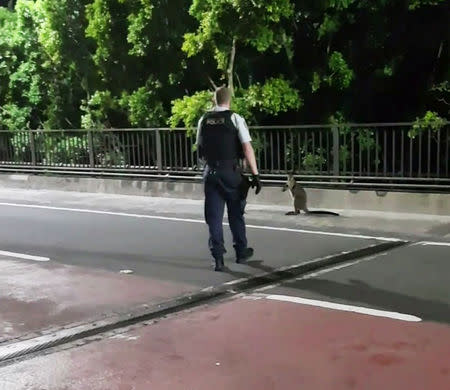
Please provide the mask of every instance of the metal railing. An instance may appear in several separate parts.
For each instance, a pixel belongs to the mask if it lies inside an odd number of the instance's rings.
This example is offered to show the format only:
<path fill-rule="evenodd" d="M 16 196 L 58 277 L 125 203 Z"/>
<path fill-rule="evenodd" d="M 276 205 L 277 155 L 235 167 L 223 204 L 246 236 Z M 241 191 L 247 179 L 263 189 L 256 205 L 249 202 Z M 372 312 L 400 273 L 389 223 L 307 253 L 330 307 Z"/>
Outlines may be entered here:
<path fill-rule="evenodd" d="M 351 181 L 356 180 L 375 183 L 432 183 L 438 186 L 448 185 L 450 181 L 449 169 L 450 132 L 448 123 L 440 129 L 423 129 L 417 133 L 411 133 L 412 123 L 390 123 L 384 124 L 364 124 L 251 127 L 251 133 L 260 171 L 267 179 L 274 179 L 292 172 L 304 178 L 319 179 L 323 182 Z M 194 137 L 189 137 L 186 129 L 153 129 L 62 130 L 36 130 L 12 131 L 0 130 L 0 170 L 64 170 L 90 172 L 105 172 L 121 174 L 163 173 L 173 175 L 193 175 L 203 168 L 194 149 Z"/>

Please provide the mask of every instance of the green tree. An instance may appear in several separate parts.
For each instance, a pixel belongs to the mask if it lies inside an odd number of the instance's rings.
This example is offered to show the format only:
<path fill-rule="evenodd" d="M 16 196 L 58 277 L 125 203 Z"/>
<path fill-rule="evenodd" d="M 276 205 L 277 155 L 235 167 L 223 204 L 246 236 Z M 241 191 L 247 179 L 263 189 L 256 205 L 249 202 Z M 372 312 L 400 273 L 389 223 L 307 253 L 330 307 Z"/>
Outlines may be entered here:
<path fill-rule="evenodd" d="M 297 91 L 279 73 L 265 78 L 265 83 L 253 79 L 254 72 L 249 69 L 248 58 L 260 57 L 264 53 L 282 54 L 288 58 L 292 56 L 292 41 L 286 31 L 285 25 L 293 15 L 293 6 L 289 0 L 255 1 L 232 1 L 226 0 L 218 1 L 210 0 L 204 1 L 194 0 L 189 12 L 199 23 L 196 32 L 185 33 L 182 50 L 190 57 L 199 55 L 204 58 L 205 68 L 202 73 L 208 78 L 212 86 L 217 87 L 213 79 L 216 75 L 220 82 L 225 82 L 235 95 L 234 108 L 246 116 L 250 122 L 256 121 L 260 114 L 273 115 L 300 107 L 301 101 Z M 210 103 L 210 99 L 205 91 L 174 101 L 171 122 L 172 127 L 181 123 L 192 127 L 195 116 L 197 119 Z M 247 76 L 248 82 L 244 85 L 239 74 Z M 216 65 L 214 70 L 210 65 L 210 58 L 214 58 Z M 235 87 L 235 78 L 239 84 Z M 246 58 L 238 53 L 245 53 Z"/>

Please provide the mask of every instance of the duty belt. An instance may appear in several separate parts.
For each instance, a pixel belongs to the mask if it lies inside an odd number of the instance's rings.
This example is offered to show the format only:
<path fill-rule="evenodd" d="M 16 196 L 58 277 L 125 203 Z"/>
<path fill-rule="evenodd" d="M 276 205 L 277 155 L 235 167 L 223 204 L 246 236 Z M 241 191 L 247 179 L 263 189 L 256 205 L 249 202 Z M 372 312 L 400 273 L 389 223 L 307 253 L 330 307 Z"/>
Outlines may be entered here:
<path fill-rule="evenodd" d="M 240 164 L 238 159 L 234 159 L 230 160 L 224 160 L 208 161 L 207 163 L 210 168 L 231 168 L 233 169 L 239 166 Z"/>

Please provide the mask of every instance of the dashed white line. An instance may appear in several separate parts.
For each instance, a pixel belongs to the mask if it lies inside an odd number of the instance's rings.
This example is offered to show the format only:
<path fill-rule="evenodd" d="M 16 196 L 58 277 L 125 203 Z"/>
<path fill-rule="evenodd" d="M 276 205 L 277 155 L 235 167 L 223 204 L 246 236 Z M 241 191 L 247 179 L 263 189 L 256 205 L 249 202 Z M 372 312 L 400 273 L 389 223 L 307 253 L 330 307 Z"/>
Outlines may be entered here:
<path fill-rule="evenodd" d="M 415 245 L 430 246 L 445 246 L 450 247 L 450 242 L 439 242 L 423 241 L 424 242 L 419 242 Z"/>
<path fill-rule="evenodd" d="M 42 262 L 46 262 L 50 261 L 50 259 L 46 257 L 37 256 L 26 254 L 12 252 L 6 251 L 0 251 L 0 256 L 4 256 L 9 257 L 22 259 L 27 260 Z"/>
<path fill-rule="evenodd" d="M 160 220 L 180 222 L 203 224 L 206 223 L 202 220 L 182 218 L 159 216 L 140 214 L 117 212 L 99 210 L 72 208 L 27 204 L 5 203 L 0 203 L 0 206 L 23 208 L 39 209 L 59 211 L 83 213 L 102 215 L 137 218 L 155 220 Z M 390 242 L 398 242 L 403 240 L 397 238 L 351 234 L 344 233 L 309 230 L 257 225 L 247 225 L 247 228 L 252 229 L 266 230 L 286 232 L 330 236 L 371 240 L 376 240 Z M 225 225 L 229 225 L 226 222 Z"/>
<path fill-rule="evenodd" d="M 340 304 L 330 302 L 308 299 L 297 297 L 281 295 L 267 295 L 266 299 L 293 303 L 324 308 L 329 309 L 356 313 L 373 316 L 393 319 L 410 322 L 419 322 L 423 320 L 416 316 L 394 312 L 372 309 L 363 307 Z"/>

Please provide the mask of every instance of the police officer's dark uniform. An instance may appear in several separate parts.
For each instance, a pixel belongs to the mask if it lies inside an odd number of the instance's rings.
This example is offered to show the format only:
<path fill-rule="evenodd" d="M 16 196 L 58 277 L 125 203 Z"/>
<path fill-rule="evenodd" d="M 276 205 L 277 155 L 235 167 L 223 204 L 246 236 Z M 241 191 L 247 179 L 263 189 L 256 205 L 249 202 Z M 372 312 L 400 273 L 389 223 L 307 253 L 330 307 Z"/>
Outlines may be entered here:
<path fill-rule="evenodd" d="M 223 219 L 225 203 L 227 205 L 228 217 L 233 238 L 237 262 L 243 262 L 253 254 L 253 249 L 247 247 L 246 229 L 244 217 L 245 199 L 240 188 L 243 180 L 240 161 L 244 156 L 241 142 L 238 133 L 238 129 L 232 121 L 233 112 L 227 109 L 218 111 L 210 111 L 203 116 L 199 130 L 201 135 L 197 144 L 200 157 L 207 161 L 204 174 L 205 192 L 205 218 L 208 225 L 210 234 L 209 243 L 211 253 L 215 260 L 215 271 L 221 271 L 224 265 L 223 256 L 226 251 L 224 246 L 223 231 Z"/>

